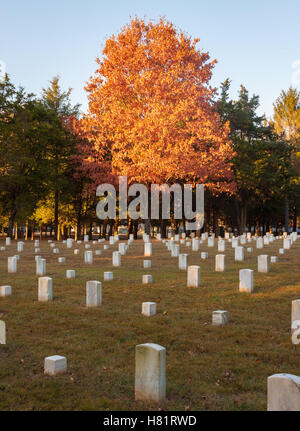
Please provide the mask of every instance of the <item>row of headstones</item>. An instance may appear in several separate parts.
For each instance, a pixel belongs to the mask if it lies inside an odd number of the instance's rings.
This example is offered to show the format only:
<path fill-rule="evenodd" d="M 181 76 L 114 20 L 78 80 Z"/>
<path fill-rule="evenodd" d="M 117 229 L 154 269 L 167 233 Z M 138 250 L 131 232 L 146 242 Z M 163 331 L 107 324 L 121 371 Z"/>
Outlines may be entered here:
<path fill-rule="evenodd" d="M 283 248 L 289 248 L 288 243 L 288 239 L 294 239 L 294 236 L 298 234 L 294 232 L 289 235 L 285 234 L 282 236 L 278 236 L 274 237 L 274 235 L 268 233 L 263 237 L 258 237 L 254 236 L 252 237 L 251 233 L 244 234 L 238 237 L 231 236 L 227 233 L 225 233 L 225 239 L 232 243 L 232 247 L 238 246 L 240 240 L 240 244 L 246 244 L 247 241 L 251 242 L 253 238 L 257 243 L 257 248 L 263 248 L 263 246 L 268 244 L 276 239 L 280 239 L 283 238 L 287 240 L 286 242 L 287 246 Z M 210 237 L 207 232 L 201 234 L 201 241 L 208 240 L 208 247 L 214 247 L 215 236 L 213 233 Z M 66 240 L 63 240 L 62 243 L 67 245 L 67 248 L 72 248 L 74 241 L 71 237 Z M 199 239 L 192 234 L 191 233 L 192 244 L 193 248 L 197 248 Z M 119 235 L 109 236 L 109 243 L 112 245 L 119 240 Z M 23 251 L 24 243 L 21 241 L 17 243 L 19 248 L 18 250 L 19 252 Z M 171 238 L 171 241 L 175 240 L 176 243 L 180 240 L 180 236 L 177 233 L 174 238 Z M 6 246 L 11 246 L 11 238 L 6 236 Z M 149 235 L 143 233 L 143 238 L 145 242 L 149 242 Z M 181 236 L 182 243 L 186 240 L 186 235 L 184 232 Z M 87 243 L 89 242 L 89 236 L 85 234 L 84 238 L 84 242 Z M 102 238 L 97 241 L 91 241 L 95 244 L 106 241 Z M 39 240 L 35 240 L 34 245 L 36 248 L 39 247 Z M 129 241 L 133 241 L 134 237 L 132 233 L 129 236 Z M 220 237 L 218 237 L 218 241 L 221 245 L 224 240 Z M 161 236 L 159 233 L 156 238 L 161 240 Z M 83 242 L 79 239 L 76 243 L 80 244 Z M 48 240 L 49 243 L 52 243 L 52 240 Z"/>
<path fill-rule="evenodd" d="M 203 239 L 193 238 L 192 241 L 187 241 L 183 239 L 176 241 L 176 239 L 164 240 L 160 240 L 167 245 L 168 250 L 172 251 L 172 253 L 179 254 L 179 244 L 175 243 L 179 241 L 180 243 L 192 248 L 192 251 L 199 251 L 200 246 L 207 238 L 207 247 L 215 247 L 215 237 L 213 236 L 209 237 L 203 236 Z M 270 235 L 263 237 L 253 237 L 253 239 L 256 243 L 256 249 L 262 249 L 266 245 L 268 245 L 276 239 L 276 240 L 281 238 Z M 242 253 L 243 247 L 239 247 L 239 241 L 242 246 L 248 242 L 252 242 L 252 238 L 248 238 L 246 242 L 246 237 L 241 236 L 236 238 L 230 239 L 227 241 L 231 242 L 232 248 L 239 248 L 237 253 Z M 295 232 L 290 235 L 290 238 L 283 238 L 283 250 L 290 249 L 292 244 L 297 237 L 297 233 Z M 219 238 L 217 243 L 218 251 L 223 252 L 226 250 L 226 240 Z M 253 252 L 253 248 L 248 246 L 247 251 L 249 252 Z"/>

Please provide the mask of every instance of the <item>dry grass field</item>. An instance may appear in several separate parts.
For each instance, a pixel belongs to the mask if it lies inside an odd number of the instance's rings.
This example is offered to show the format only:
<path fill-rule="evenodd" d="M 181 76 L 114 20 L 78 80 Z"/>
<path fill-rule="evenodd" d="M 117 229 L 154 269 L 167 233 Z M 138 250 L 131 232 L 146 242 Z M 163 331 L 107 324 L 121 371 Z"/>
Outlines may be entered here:
<path fill-rule="evenodd" d="M 282 256 L 277 251 L 283 244 L 281 239 L 258 251 L 254 242 L 247 245 L 255 248 L 253 253 L 245 253 L 245 262 L 234 262 L 234 254 L 230 244 L 226 242 L 226 271 L 222 273 L 215 272 L 214 265 L 217 249 L 201 245 L 199 252 L 192 252 L 190 248 L 180 244 L 180 253 L 189 253 L 189 264 L 201 265 L 201 288 L 186 288 L 187 272 L 178 270 L 178 258 L 173 258 L 161 242 L 153 241 L 152 269 L 143 269 L 143 242 L 137 239 L 130 247 L 119 268 L 112 268 L 112 251 L 117 249 L 118 245 L 111 246 L 99 256 L 94 256 L 93 265 L 84 264 L 84 243 L 67 250 L 65 244 L 59 243 L 60 255 L 53 254 L 47 241 L 42 241 L 40 255 L 47 259 L 47 276 L 53 277 L 53 302 L 43 303 L 37 301 L 38 278 L 35 274 L 34 246 L 32 241 L 25 242 L 24 252 L 18 253 L 15 241 L 0 254 L 0 285 L 12 285 L 12 296 L 0 298 L 0 319 L 7 323 L 7 345 L 0 345 L 0 410 L 158 410 L 266 410 L 267 376 L 282 372 L 300 375 L 300 345 L 292 345 L 290 337 L 290 323 L 291 301 L 300 298 L 300 239 Z M 152 341 L 167 348 L 167 400 L 159 405 L 134 401 L 135 345 Z M 43 373 L 44 358 L 55 354 L 67 356 L 68 370 L 66 374 L 47 378 Z M 87 280 L 100 280 L 103 288 L 103 303 L 101 307 L 92 309 L 85 308 L 85 286 Z M 254 269 L 254 294 L 238 293 L 238 273 L 241 268 Z M 257 273 L 257 254 L 279 255 L 279 263 L 272 264 L 268 274 Z M 228 310 L 230 323 L 224 327 L 213 327 L 211 323 L 212 310 Z M 157 315 L 147 318 L 140 313 L 144 301 L 157 302 Z M 20 254 L 17 274 L 7 274 L 7 257 Z M 142 274 L 153 274 L 153 284 L 142 285 Z M 114 274 L 114 281 L 103 282 L 103 272 L 111 270 Z M 66 269 L 76 269 L 76 279 L 66 279 Z M 200 260 L 200 251 L 208 251 L 208 260 Z M 91 245 L 92 250 L 103 249 L 103 244 Z M 66 263 L 58 263 L 58 256 L 66 256 Z M 73 248 L 81 248 L 80 255 L 73 255 Z"/>

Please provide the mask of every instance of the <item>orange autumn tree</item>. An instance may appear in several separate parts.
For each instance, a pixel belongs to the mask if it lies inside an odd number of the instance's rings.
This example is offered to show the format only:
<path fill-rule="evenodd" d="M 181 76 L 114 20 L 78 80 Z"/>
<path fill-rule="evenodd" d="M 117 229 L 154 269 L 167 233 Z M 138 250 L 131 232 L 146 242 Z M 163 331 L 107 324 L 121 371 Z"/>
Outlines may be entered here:
<path fill-rule="evenodd" d="M 234 191 L 234 181 L 230 162 L 234 154 L 229 137 L 229 124 L 223 125 L 214 107 L 213 99 L 216 90 L 209 85 L 215 61 L 209 62 L 209 53 L 200 51 L 197 47 L 198 39 L 193 40 L 181 31 L 177 31 L 173 24 L 163 19 L 155 23 L 136 18 L 123 28 L 120 33 L 107 39 L 101 58 L 97 58 L 98 68 L 90 79 L 85 88 L 88 93 L 89 111 L 86 120 L 87 127 L 94 132 L 94 145 L 99 148 L 110 146 L 112 169 L 115 174 L 128 176 L 130 182 L 150 183 L 195 182 L 204 184 L 214 192 Z"/>

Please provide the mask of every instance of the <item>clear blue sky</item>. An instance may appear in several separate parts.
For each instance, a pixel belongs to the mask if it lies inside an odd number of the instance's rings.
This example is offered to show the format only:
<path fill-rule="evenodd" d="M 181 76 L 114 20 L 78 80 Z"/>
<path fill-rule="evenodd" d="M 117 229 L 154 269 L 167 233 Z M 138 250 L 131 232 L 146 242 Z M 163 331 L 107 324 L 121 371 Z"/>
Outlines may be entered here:
<path fill-rule="evenodd" d="M 260 112 L 272 115 L 272 104 L 282 89 L 286 89 L 292 84 L 293 62 L 300 60 L 300 0 L 294 0 L 172 0 L 117 0 L 111 1 L 91 0 L 12 0 L 2 3 L 0 10 L 0 61 L 5 62 L 7 71 L 15 83 L 24 85 L 26 90 L 39 94 L 41 90 L 55 74 L 60 74 L 63 87 L 73 87 L 72 99 L 74 103 L 81 103 L 83 110 L 87 110 L 87 100 L 83 88 L 85 83 L 96 68 L 95 57 L 101 54 L 106 37 L 117 33 L 124 24 L 129 21 L 131 16 L 153 19 L 163 16 L 192 36 L 200 38 L 199 47 L 209 52 L 212 58 L 219 60 L 214 70 L 212 84 L 216 86 L 227 77 L 232 78 L 232 96 L 236 96 L 240 83 L 244 84 L 251 92 L 259 95 L 261 104 Z"/>

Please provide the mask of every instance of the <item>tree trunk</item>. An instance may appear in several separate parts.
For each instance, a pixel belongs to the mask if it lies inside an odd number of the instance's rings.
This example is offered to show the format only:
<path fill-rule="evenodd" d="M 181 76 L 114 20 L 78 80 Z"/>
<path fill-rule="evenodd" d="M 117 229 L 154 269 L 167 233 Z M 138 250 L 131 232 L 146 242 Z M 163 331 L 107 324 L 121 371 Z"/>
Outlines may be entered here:
<path fill-rule="evenodd" d="M 108 220 L 107 218 L 103 221 L 102 232 L 102 238 L 106 239 L 107 229 Z"/>
<path fill-rule="evenodd" d="M 91 222 L 89 226 L 89 239 L 92 240 L 93 238 L 93 232 L 92 234 L 93 226 L 93 222 Z"/>
<path fill-rule="evenodd" d="M 26 224 L 25 235 L 25 241 L 29 240 L 28 239 L 29 225 L 28 220 L 26 220 Z"/>
<path fill-rule="evenodd" d="M 162 219 L 160 222 L 160 228 L 161 234 L 161 238 L 165 239 L 167 237 L 166 230 L 166 226 L 167 224 L 165 219 Z"/>
<path fill-rule="evenodd" d="M 132 220 L 130 217 L 128 221 L 127 232 L 127 238 L 128 240 L 131 233 L 132 235 L 133 229 L 133 225 Z"/>
<path fill-rule="evenodd" d="M 293 231 L 296 232 L 297 230 L 297 207 L 296 205 L 294 209 L 293 222 Z"/>
<path fill-rule="evenodd" d="M 59 232 L 58 233 L 59 229 L 58 214 L 59 198 L 58 191 L 55 191 L 54 200 L 54 239 L 57 240 L 58 240 Z"/>
<path fill-rule="evenodd" d="M 289 228 L 289 203 L 288 198 L 285 198 L 285 229 L 288 234 Z"/>
<path fill-rule="evenodd" d="M 8 232 L 7 236 L 11 238 L 12 238 L 13 233 L 13 229 L 15 222 L 15 220 L 17 212 L 16 208 L 14 207 L 11 212 L 9 219 L 8 228 Z"/>
<path fill-rule="evenodd" d="M 145 219 L 145 233 L 150 236 L 151 232 L 151 226 L 150 221 L 149 219 Z"/>
<path fill-rule="evenodd" d="M 239 233 L 240 235 L 244 233 L 246 231 L 247 211 L 247 204 L 243 202 L 239 202 L 236 200 L 235 199 L 237 215 L 237 220 Z"/>
<path fill-rule="evenodd" d="M 138 220 L 134 220 L 134 227 L 133 225 L 134 229 L 134 239 L 137 239 L 138 237 Z"/>
<path fill-rule="evenodd" d="M 55 239 L 59 241 L 61 240 L 61 229 L 60 222 L 57 227 L 57 233 Z"/>
<path fill-rule="evenodd" d="M 16 221 L 15 226 L 15 240 L 18 240 L 18 224 Z"/>

